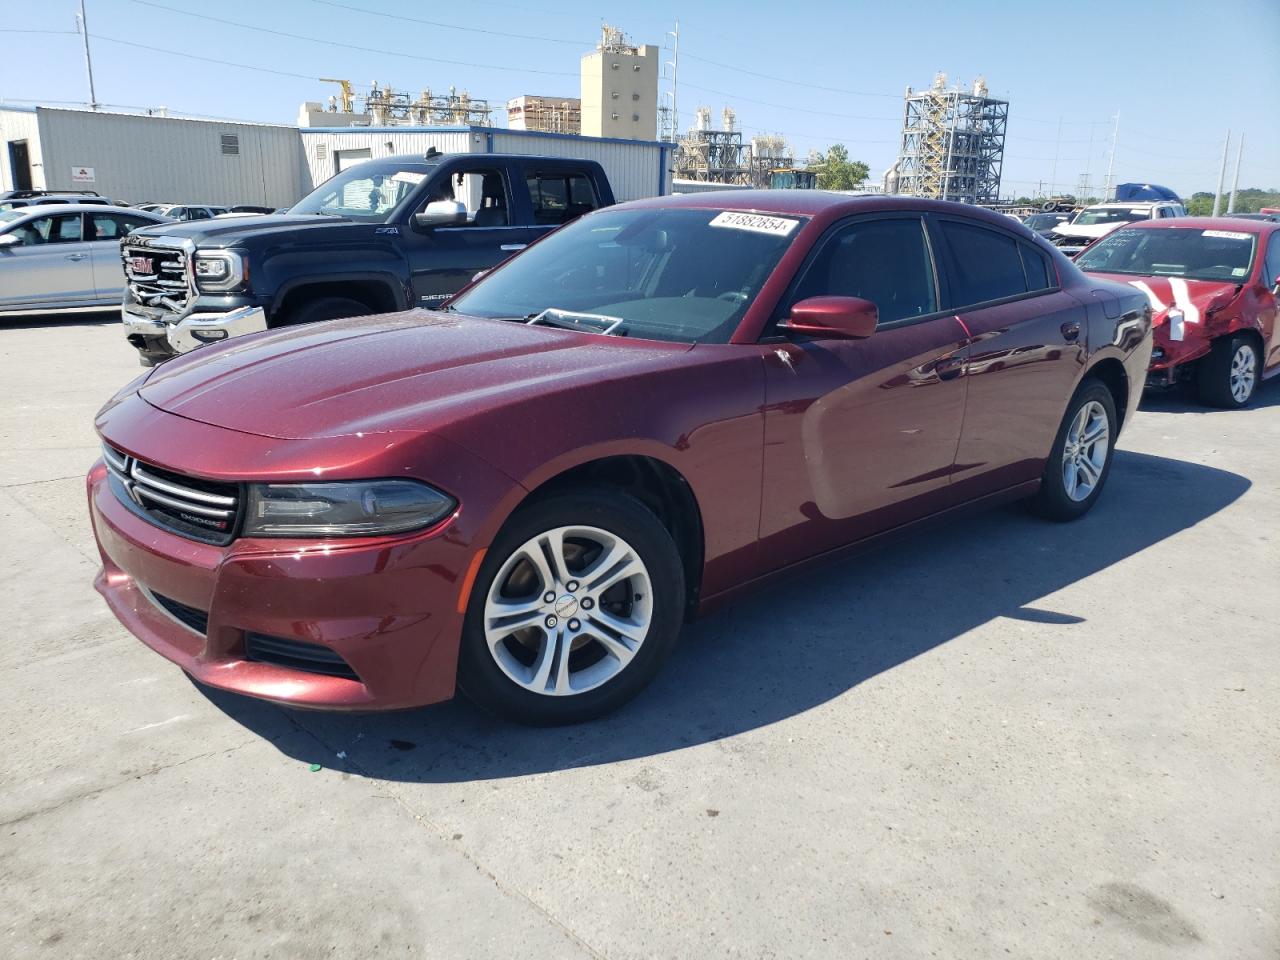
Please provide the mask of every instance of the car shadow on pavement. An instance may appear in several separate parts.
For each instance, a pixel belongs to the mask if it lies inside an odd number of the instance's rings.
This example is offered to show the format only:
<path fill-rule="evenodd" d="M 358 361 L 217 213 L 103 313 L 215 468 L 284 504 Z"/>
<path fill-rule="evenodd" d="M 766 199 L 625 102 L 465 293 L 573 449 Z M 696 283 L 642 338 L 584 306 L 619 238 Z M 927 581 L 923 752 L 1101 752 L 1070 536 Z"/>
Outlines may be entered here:
<path fill-rule="evenodd" d="M 1219 414 L 1234 415 L 1237 411 L 1207 406 L 1198 400 L 1190 383 L 1163 391 L 1153 391 L 1144 393 L 1139 409 L 1144 412 L 1186 414 Z M 1280 375 L 1258 385 L 1255 395 L 1246 410 L 1280 406 Z"/>
<path fill-rule="evenodd" d="M 211 703 L 294 759 L 362 776 L 412 782 L 452 782 L 502 778 L 640 758 L 724 738 L 787 719 L 842 695 L 857 696 L 857 685 L 999 616 L 1048 625 L 1070 643 L 1070 629 L 1090 615 L 1090 609 L 1048 610 L 1041 599 L 1201 522 L 1240 498 L 1252 484 L 1240 475 L 1184 461 L 1120 451 L 1103 496 L 1090 515 L 1070 525 L 1044 522 L 1017 506 L 944 521 L 880 549 L 800 577 L 784 579 L 754 597 L 686 627 L 677 650 L 648 690 L 609 718 L 574 727 L 535 729 L 516 727 L 486 716 L 464 699 L 418 710 L 358 715 L 295 711 L 199 686 Z"/>
<path fill-rule="evenodd" d="M 4 315 L 0 313 L 0 319 L 5 330 L 24 329 L 35 329 L 59 327 L 72 327 L 101 326 L 113 323 L 120 323 L 120 310 L 117 308 L 79 314 L 58 315 L 54 314 L 16 317 L 4 320 Z"/>

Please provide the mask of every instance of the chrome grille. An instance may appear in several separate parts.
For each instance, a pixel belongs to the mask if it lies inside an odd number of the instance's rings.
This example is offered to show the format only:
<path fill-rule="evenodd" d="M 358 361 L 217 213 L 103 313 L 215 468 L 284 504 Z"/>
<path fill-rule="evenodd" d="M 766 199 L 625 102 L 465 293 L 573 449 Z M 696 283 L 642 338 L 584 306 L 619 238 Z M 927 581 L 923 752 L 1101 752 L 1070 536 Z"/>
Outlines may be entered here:
<path fill-rule="evenodd" d="M 146 306 L 160 307 L 176 312 L 184 311 L 192 294 L 188 273 L 187 255 L 183 250 L 149 244 L 142 238 L 132 237 L 122 241 L 121 252 L 125 277 L 134 300 Z"/>
<path fill-rule="evenodd" d="M 238 520 L 241 500 L 239 485 L 184 476 L 144 462 L 104 444 L 103 455 L 110 477 L 113 491 L 121 502 L 157 525 L 192 539 L 218 544 L 228 543 L 233 538 Z"/>

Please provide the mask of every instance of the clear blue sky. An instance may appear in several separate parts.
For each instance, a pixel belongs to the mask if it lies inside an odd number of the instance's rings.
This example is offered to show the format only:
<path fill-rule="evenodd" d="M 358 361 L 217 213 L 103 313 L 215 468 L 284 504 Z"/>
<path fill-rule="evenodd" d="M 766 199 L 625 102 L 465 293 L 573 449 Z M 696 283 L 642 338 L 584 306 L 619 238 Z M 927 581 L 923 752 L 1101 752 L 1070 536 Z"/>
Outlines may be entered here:
<path fill-rule="evenodd" d="M 878 176 L 896 155 L 904 86 L 926 87 L 938 70 L 967 83 L 982 74 L 994 94 L 1011 100 L 1003 193 L 1030 193 L 1055 176 L 1058 191 L 1073 191 L 1085 168 L 1098 186 L 1106 170 L 1112 115 L 1120 111 L 1116 179 L 1163 182 L 1184 194 L 1215 188 L 1225 133 L 1246 136 L 1241 186 L 1280 187 L 1280 0 L 1011 2 L 1004 0 L 939 3 L 670 2 L 576 4 L 555 0 L 424 3 L 411 0 L 228 0 L 206 5 L 174 0 L 86 0 L 99 101 L 131 107 L 168 106 L 173 112 L 291 123 L 302 100 L 325 100 L 336 88 L 311 77 L 346 77 L 365 90 L 372 79 L 399 89 L 458 87 L 499 106 L 521 93 L 577 96 L 578 57 L 592 47 L 603 20 L 624 29 L 635 43 L 669 44 L 675 17 L 681 18 L 679 107 L 682 128 L 689 125 L 696 105 L 733 106 L 746 133 L 780 132 L 800 155 L 841 141 Z M 0 35 L 0 100 L 50 103 L 88 99 L 79 36 L 5 32 Z M 0 30 L 73 30 L 77 0 L 0 0 Z M 354 12 L 354 8 L 431 21 L 434 25 Z M 191 59 L 203 57 L 259 67 L 271 73 Z M 542 37 L 517 40 L 474 30 Z M 195 18 L 194 12 L 255 28 Z"/>

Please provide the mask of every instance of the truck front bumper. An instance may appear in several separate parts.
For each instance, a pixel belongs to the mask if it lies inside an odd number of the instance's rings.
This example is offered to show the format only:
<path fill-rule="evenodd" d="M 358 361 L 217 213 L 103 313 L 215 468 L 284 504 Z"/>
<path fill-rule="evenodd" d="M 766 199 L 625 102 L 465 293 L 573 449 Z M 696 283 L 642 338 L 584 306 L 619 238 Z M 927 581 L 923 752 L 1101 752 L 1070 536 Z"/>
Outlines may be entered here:
<path fill-rule="evenodd" d="M 128 341 L 139 350 L 144 365 L 150 365 L 176 355 L 188 352 L 202 345 L 268 329 L 266 315 L 262 307 L 246 306 L 223 312 L 200 312 L 188 314 L 173 323 L 130 311 L 127 303 L 122 309 L 122 317 Z"/>

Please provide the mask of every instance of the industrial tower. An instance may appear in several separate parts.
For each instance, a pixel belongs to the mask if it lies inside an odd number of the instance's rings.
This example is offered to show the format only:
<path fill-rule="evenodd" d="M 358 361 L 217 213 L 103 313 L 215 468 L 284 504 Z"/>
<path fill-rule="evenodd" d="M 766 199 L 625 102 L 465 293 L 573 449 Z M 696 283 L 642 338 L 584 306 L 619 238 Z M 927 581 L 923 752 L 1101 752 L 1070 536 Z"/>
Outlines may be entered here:
<path fill-rule="evenodd" d="M 909 86 L 906 91 L 900 155 L 885 176 L 885 192 L 976 203 L 993 203 L 999 199 L 1003 153 L 1008 114 L 1008 102 L 990 97 L 985 83 L 980 77 L 969 91 L 947 86 L 947 75 L 938 73 L 930 89 L 914 93 Z"/>

